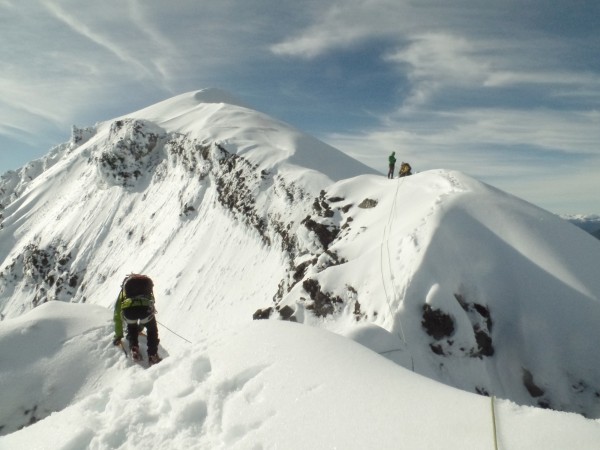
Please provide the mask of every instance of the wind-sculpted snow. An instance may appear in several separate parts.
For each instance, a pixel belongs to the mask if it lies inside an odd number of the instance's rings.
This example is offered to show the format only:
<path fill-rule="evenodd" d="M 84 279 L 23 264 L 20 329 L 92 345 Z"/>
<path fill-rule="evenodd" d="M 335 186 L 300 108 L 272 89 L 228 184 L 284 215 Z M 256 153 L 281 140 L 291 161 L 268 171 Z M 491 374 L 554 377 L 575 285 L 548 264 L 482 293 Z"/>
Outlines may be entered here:
<path fill-rule="evenodd" d="M 0 323 L 0 356 L 4 362 L 0 379 L 0 448 L 104 449 L 129 448 L 194 449 L 244 449 L 253 448 L 316 449 L 341 448 L 348 449 L 442 448 L 452 450 L 494 448 L 495 441 L 503 448 L 530 450 L 576 448 L 582 450 L 594 449 L 600 437 L 600 425 L 577 415 L 524 407 L 505 401 L 471 394 L 431 381 L 400 367 L 360 345 L 326 331 L 284 322 L 256 322 L 226 329 L 194 342 L 187 342 L 155 366 L 147 370 L 127 360 L 121 350 L 100 337 L 110 329 L 110 312 L 96 306 L 50 302 L 25 315 Z"/>
<path fill-rule="evenodd" d="M 0 434 L 6 435 L 44 419 L 54 412 L 62 410 L 88 394 L 100 380 L 109 375 L 106 357 L 106 343 L 102 338 L 106 331 L 107 311 L 103 307 L 87 305 L 75 305 L 59 302 L 50 302 L 16 319 L 3 321 L 0 328 L 0 358 L 2 362 L 0 381 Z"/>
<path fill-rule="evenodd" d="M 295 264 L 303 270 L 294 274 L 296 283 L 271 310 L 283 311 L 291 320 L 338 330 L 349 320 L 373 322 L 389 330 L 398 337 L 398 346 L 389 357 L 430 377 L 473 392 L 510 398 L 520 403 L 576 412 L 595 417 L 600 414 L 597 401 L 600 396 L 598 365 L 590 371 L 580 363 L 592 355 L 599 336 L 595 324 L 600 318 L 599 300 L 600 284 L 593 270 L 599 248 L 592 239 L 550 214 L 459 174 L 440 171 L 391 182 L 375 178 L 345 181 L 331 187 L 323 197 L 336 199 L 330 215 L 342 230 L 331 241 L 320 257 Z M 368 192 L 374 206 L 368 209 L 357 208 Z M 539 358 L 540 331 L 545 335 L 543 357 Z M 336 319 L 322 322 L 320 318 L 328 314 Z M 268 316 L 262 308 L 256 318 Z M 552 239 L 559 234 L 567 240 Z M 555 361 L 568 362 L 565 367 Z"/>
<path fill-rule="evenodd" d="M 281 320 L 322 328 L 357 341 L 413 372 L 472 393 L 509 399 L 520 404 L 575 412 L 590 417 L 600 417 L 600 362 L 594 357 L 600 336 L 600 283 L 595 270 L 600 253 L 598 241 L 564 220 L 462 174 L 439 169 L 392 181 L 295 129 L 245 107 L 229 104 L 214 91 L 186 94 L 75 134 L 71 142 L 53 150 L 44 164 L 6 177 L 0 249 L 0 319 L 13 319 L 46 301 L 61 300 L 112 307 L 123 277 L 129 272 L 143 272 L 154 278 L 162 345 L 170 353 L 182 349 L 182 339 L 200 343 L 228 328 L 244 327 L 255 318 L 257 328 Z M 190 416 L 203 415 L 210 405 L 199 401 L 190 407 Z M 100 339 L 109 344 L 111 332 L 107 325 Z M 200 428 L 214 424 L 207 416 Z M 25 181 L 24 172 L 36 175 Z"/>

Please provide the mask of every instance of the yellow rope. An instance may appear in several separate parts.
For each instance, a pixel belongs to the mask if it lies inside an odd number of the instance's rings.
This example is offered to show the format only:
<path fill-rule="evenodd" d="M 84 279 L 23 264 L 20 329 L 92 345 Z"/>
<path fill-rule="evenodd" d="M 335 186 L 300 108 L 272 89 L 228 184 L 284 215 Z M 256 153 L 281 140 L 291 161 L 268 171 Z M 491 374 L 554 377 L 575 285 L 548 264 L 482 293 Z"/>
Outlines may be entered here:
<path fill-rule="evenodd" d="M 496 423 L 495 404 L 495 397 L 491 395 L 491 406 L 492 414 L 493 426 L 494 446 L 495 450 L 498 450 L 498 446 L 497 431 Z"/>

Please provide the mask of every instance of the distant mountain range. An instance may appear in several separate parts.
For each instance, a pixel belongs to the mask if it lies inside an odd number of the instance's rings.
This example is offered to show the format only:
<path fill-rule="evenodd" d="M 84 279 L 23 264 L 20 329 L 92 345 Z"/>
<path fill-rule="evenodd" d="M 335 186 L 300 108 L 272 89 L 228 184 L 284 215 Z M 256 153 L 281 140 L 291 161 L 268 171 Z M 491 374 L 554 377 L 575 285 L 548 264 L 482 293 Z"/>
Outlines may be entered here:
<path fill-rule="evenodd" d="M 577 226 L 591 234 L 596 238 L 600 239 L 600 216 L 596 215 L 578 215 L 576 216 L 571 215 L 567 216 L 560 216 Z"/>

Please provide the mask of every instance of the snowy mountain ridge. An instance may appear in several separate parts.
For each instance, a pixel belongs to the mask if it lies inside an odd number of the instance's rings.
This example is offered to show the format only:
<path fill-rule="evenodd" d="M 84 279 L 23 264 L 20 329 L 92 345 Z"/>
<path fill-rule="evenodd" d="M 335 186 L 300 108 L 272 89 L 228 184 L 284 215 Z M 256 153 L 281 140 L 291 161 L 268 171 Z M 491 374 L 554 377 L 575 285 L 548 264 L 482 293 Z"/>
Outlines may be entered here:
<path fill-rule="evenodd" d="M 85 239 L 96 239 L 118 220 L 118 226 L 127 214 L 133 213 L 133 199 L 153 199 L 155 212 L 145 215 L 144 220 L 154 220 L 164 212 L 175 230 L 191 218 L 197 216 L 208 186 L 217 188 L 210 191 L 210 197 L 256 229 L 267 244 L 278 233 L 285 234 L 284 225 L 279 223 L 279 211 L 269 214 L 269 210 L 277 200 L 291 205 L 296 196 L 302 198 L 317 195 L 306 190 L 332 181 L 322 173 L 300 168 L 289 162 L 297 145 L 304 145 L 308 151 L 320 152 L 315 157 L 321 166 L 330 167 L 332 176 L 352 176 L 370 170 L 340 152 L 288 128 L 281 132 L 258 113 L 235 107 L 235 115 L 250 116 L 239 120 L 245 127 L 221 126 L 231 112 L 220 115 L 223 104 L 198 103 L 199 113 L 194 110 L 181 114 L 177 111 L 189 108 L 187 95 L 166 102 L 170 115 L 164 112 L 165 105 L 159 104 L 156 109 L 169 116 L 182 117 L 197 114 L 206 119 L 201 119 L 203 134 L 193 138 L 178 131 L 187 127 L 185 123 L 172 132 L 144 119 L 126 118 L 98 125 L 95 135 L 85 140 L 74 137 L 69 145 L 59 146 L 52 155 L 25 168 L 17 185 L 3 188 L 3 203 L 8 203 L 23 191 L 19 198 L 4 209 L 4 236 L 26 236 L 28 244 L 12 248 L 18 255 L 5 257 L 17 264 L 16 272 L 20 273 L 20 265 L 29 264 L 32 257 L 21 254 L 22 248 L 30 246 L 34 254 L 41 247 L 40 259 L 54 261 L 54 267 L 36 268 L 35 272 L 24 271 L 29 275 L 43 279 L 50 275 L 48 282 L 34 299 L 34 304 L 57 297 L 54 272 L 61 272 L 60 261 L 70 258 L 68 250 L 59 251 L 70 238 L 70 230 L 108 208 L 113 210 L 107 217 L 90 221 L 90 230 Z M 32 198 L 45 207 L 40 211 L 31 210 L 34 216 L 25 227 L 11 225 L 10 217 L 19 216 L 23 204 L 28 204 Z M 90 268 L 87 253 L 79 255 L 68 278 L 84 277 Z M 86 284 L 80 282 L 75 290 L 66 290 L 65 295 L 77 301 L 84 301 Z M 292 221 L 305 217 L 300 204 L 286 211 Z M 171 182 L 179 184 L 175 192 L 165 192 L 163 187 Z M 52 216 L 53 233 L 45 232 L 48 216 Z M 126 237 L 130 244 L 135 245 L 134 230 L 129 230 Z M 57 166 L 48 164 L 48 160 L 55 161 L 58 154 L 64 157 Z M 47 189 L 47 183 L 56 181 L 58 192 Z M 257 211 L 257 203 L 265 205 L 267 212 Z M 142 242 L 147 238 L 140 230 L 136 237 Z M 7 268 L 6 278 L 12 277 L 13 265 Z M 336 165 L 335 158 L 345 159 L 347 164 Z M 268 220 L 277 231 L 266 231 Z M 230 133 L 236 133 L 237 139 L 230 145 Z M 207 177 L 211 171 L 215 171 L 214 183 Z M 276 151 L 267 151 L 269 145 L 276 145 Z M 327 157 L 326 152 L 334 152 L 336 158 Z M 132 226 L 139 229 L 141 225 L 134 220 Z M 101 244 L 112 247 L 112 240 Z M 64 232 L 68 235 L 66 240 L 60 237 Z M 135 195 L 146 189 L 143 196 Z M 152 108 L 145 111 L 152 116 Z M 61 201 L 52 202 L 51 197 Z"/>
<path fill-rule="evenodd" d="M 72 140 L 19 171 L 4 175 L 0 184 L 2 227 L 0 234 L 0 314 L 6 325 L 51 300 L 106 306 L 106 322 L 123 277 L 130 272 L 148 273 L 155 281 L 163 350 L 168 355 L 181 352 L 188 342 L 218 341 L 224 329 L 246 328 L 253 318 L 298 322 L 349 337 L 411 371 L 462 390 L 596 418 L 600 417 L 600 363 L 594 361 L 600 315 L 600 283 L 594 268 L 600 254 L 600 245 L 595 238 L 560 218 L 458 172 L 434 170 L 391 181 L 331 147 L 280 122 L 246 107 L 219 90 L 207 90 L 185 94 L 120 118 L 85 129 L 74 128 Z M 114 350 L 90 343 L 84 344 L 100 355 Z M 91 329 L 101 328 L 108 343 L 111 326 L 94 324 Z M 40 418 L 67 405 L 51 406 Z M 177 370 L 167 357 L 164 371 Z"/>
<path fill-rule="evenodd" d="M 565 215 L 561 217 L 588 232 L 600 240 L 600 216 L 596 214 L 591 214 L 585 215 L 579 214 L 581 215 Z"/>

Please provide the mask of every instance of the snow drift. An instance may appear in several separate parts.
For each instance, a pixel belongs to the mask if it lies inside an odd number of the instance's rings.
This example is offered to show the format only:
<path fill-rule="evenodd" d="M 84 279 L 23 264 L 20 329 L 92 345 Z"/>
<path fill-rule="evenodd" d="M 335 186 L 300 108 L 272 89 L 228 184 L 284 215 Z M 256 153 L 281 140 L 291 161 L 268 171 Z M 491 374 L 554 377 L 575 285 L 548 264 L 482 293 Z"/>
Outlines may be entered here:
<path fill-rule="evenodd" d="M 252 448 L 320 449 L 325 448 L 364 449 L 424 448 L 469 449 L 493 448 L 496 439 L 502 448 L 521 449 L 594 449 L 600 432 L 600 425 L 577 415 L 524 407 L 451 388 L 412 373 L 352 341 L 318 329 L 279 321 L 250 323 L 184 346 L 158 365 L 146 370 L 129 362 L 101 336 L 111 331 L 110 312 L 93 306 L 50 302 L 19 318 L 7 320 L 0 332 L 0 357 L 15 363 L 2 370 L 0 393 L 25 384 L 14 380 L 27 372 L 32 383 L 27 388 L 3 399 L 3 412 L 10 410 L 12 420 L 30 421 L 29 427 L 0 438 L 0 448 L 106 449 L 133 448 L 245 449 Z M 36 420 L 46 411 L 57 411 L 43 420 Z M 20 352 L 12 344 L 18 337 Z M 40 348 L 39 342 L 47 342 L 48 346 Z"/>
<path fill-rule="evenodd" d="M 29 421 L 29 428 L 0 437 L 1 448 L 170 448 L 215 449 L 278 448 L 295 449 L 339 447 L 347 449 L 438 448 L 477 449 L 494 447 L 494 435 L 503 448 L 520 449 L 543 448 L 592 448 L 600 433 L 600 426 L 577 415 L 522 407 L 444 386 L 408 371 L 357 344 L 317 328 L 301 326 L 286 322 L 249 323 L 194 343 L 188 343 L 158 365 L 146 370 L 125 360 L 102 336 L 111 331 L 110 311 L 95 306 L 50 302 L 16 319 L 6 321 L 0 331 L 0 357 L 12 364 L 3 367 L 0 390 L 3 394 L 3 422 Z M 58 410 L 44 420 L 37 421 L 38 416 Z M 18 380 L 28 373 L 30 384 Z"/>

